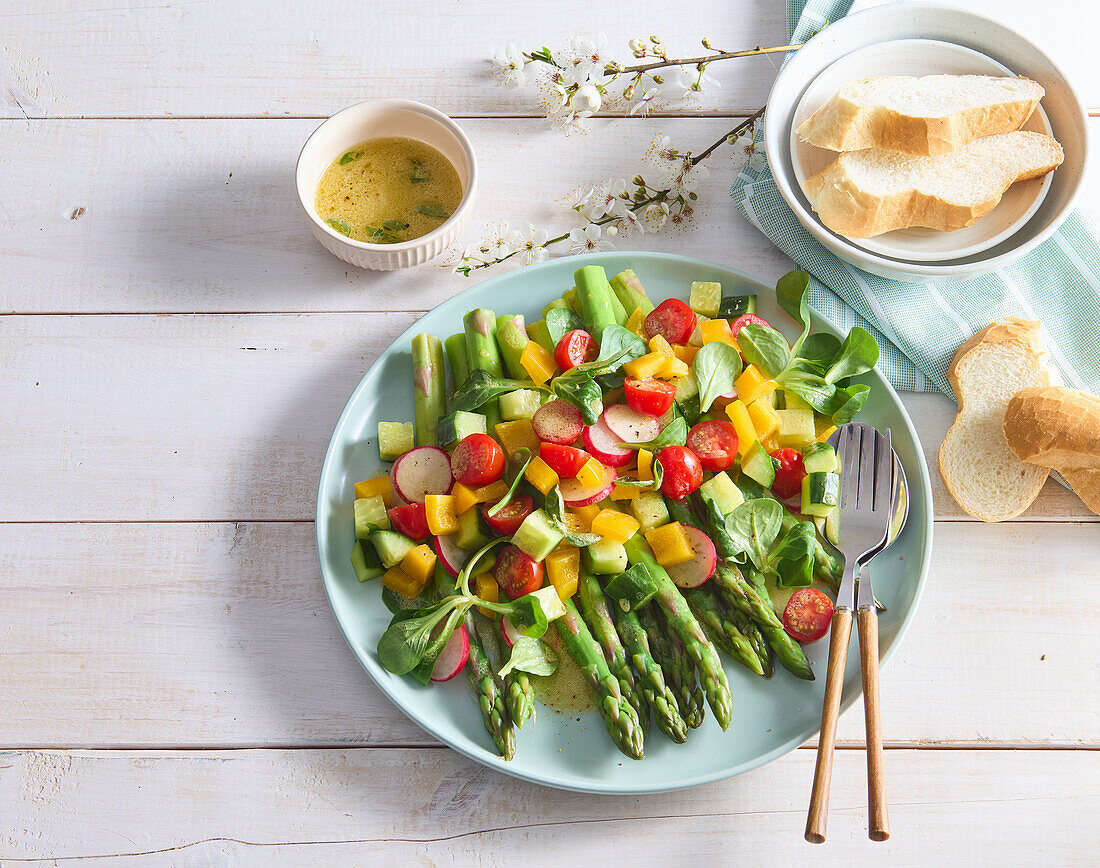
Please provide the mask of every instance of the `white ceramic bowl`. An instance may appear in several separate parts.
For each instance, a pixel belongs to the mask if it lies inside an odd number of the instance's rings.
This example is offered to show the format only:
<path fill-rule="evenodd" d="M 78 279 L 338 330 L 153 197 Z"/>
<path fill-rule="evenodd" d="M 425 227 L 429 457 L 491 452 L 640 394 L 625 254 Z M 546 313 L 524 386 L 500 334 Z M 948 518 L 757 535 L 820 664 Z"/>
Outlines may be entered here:
<path fill-rule="evenodd" d="M 814 238 L 842 260 L 878 276 L 911 282 L 972 277 L 1005 266 L 1045 241 L 1070 213 L 1082 181 L 1088 149 L 1087 120 L 1082 104 L 1066 77 L 1046 55 L 1020 35 L 1001 24 L 954 7 L 916 3 L 901 3 L 873 7 L 828 25 L 796 52 L 777 78 L 769 97 L 764 134 L 769 165 L 782 198 Z M 801 189 L 792 162 L 790 142 L 797 107 L 815 78 L 838 60 L 876 43 L 908 39 L 927 39 L 955 43 L 985 54 L 1019 75 L 1038 81 L 1047 90 L 1042 104 L 1055 137 L 1062 144 L 1066 159 L 1053 176 L 1043 201 L 1025 224 L 990 248 L 959 258 L 920 262 L 907 261 L 866 250 L 822 226 Z"/>
<path fill-rule="evenodd" d="M 379 99 L 353 105 L 325 120 L 308 138 L 299 156 L 296 169 L 296 186 L 299 200 L 309 220 L 314 236 L 330 252 L 352 265 L 373 270 L 393 270 L 422 264 L 438 255 L 454 241 L 470 216 L 477 190 L 477 162 L 470 140 L 454 121 L 434 108 L 415 101 L 399 99 Z M 353 146 L 366 140 L 381 137 L 406 137 L 424 142 L 442 153 L 455 168 L 463 185 L 463 197 L 452 215 L 440 226 L 419 238 L 392 244 L 375 244 L 354 240 L 337 232 L 321 219 L 315 208 L 315 195 L 321 177 L 332 161 Z"/>

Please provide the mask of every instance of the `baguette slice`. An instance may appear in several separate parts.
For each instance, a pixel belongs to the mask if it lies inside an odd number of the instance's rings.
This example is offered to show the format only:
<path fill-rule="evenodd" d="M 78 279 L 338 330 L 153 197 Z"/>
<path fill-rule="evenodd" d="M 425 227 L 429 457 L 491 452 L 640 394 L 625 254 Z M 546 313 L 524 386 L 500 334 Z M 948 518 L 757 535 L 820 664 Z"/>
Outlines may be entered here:
<path fill-rule="evenodd" d="M 974 140 L 990 135 L 1017 130 L 1029 119 L 1045 93 L 1042 86 L 1030 79 L 973 75 L 930 75 L 925 77 L 887 76 L 867 78 L 849 83 L 798 128 L 800 138 L 816 146 L 836 151 L 846 151 L 879 148 L 921 156 L 935 156 L 952 152 Z"/>
<path fill-rule="evenodd" d="M 803 187 L 824 226 L 841 235 L 854 238 L 865 238 L 900 229 L 921 227 L 951 232 L 969 226 L 996 207 L 1005 191 L 1015 182 L 1043 176 L 1058 167 L 1063 159 L 1063 150 L 1055 139 L 1040 133 L 1017 131 L 982 138 L 951 154 L 938 157 L 916 157 L 874 148 L 842 154 L 831 164 L 805 181 Z"/>
<path fill-rule="evenodd" d="M 1089 509 L 1100 515 L 1100 398 L 1088 393 L 1057 386 L 1024 388 L 1010 400 L 1005 414 L 1003 430 L 1006 442 L 1020 460 L 1043 467 L 1048 467 L 1061 473 Z"/>
<path fill-rule="evenodd" d="M 1046 363 L 1046 350 L 1038 323 L 1010 317 L 1006 322 L 995 322 L 978 332 L 958 348 L 947 374 L 960 407 L 939 451 L 940 473 L 950 494 L 966 513 L 983 521 L 999 521 L 1014 517 L 1025 511 L 1039 493 L 1049 473 L 1049 468 L 1023 463 L 1010 448 L 1004 436 L 1005 411 L 1012 396 L 1026 387 L 1051 385 L 1053 375 Z"/>

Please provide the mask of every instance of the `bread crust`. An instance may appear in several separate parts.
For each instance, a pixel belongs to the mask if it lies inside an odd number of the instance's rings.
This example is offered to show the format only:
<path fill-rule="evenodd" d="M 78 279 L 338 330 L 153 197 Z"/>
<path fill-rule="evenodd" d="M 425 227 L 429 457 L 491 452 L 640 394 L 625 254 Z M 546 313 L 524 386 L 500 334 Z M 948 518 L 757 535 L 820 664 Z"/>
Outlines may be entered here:
<path fill-rule="evenodd" d="M 1090 510 L 1100 515 L 1100 398 L 1088 393 L 1059 386 L 1044 386 L 1023 389 L 1010 400 L 1004 420 L 1004 435 L 1009 446 L 1022 461 L 1056 470 L 1063 475 Z"/>
<path fill-rule="evenodd" d="M 1036 82 L 1031 82 L 1039 89 L 1033 100 L 1028 98 L 975 107 L 939 117 L 914 116 L 883 106 L 862 106 L 845 96 L 843 89 L 799 126 L 797 133 L 801 139 L 813 145 L 838 152 L 875 148 L 881 148 L 919 156 L 935 156 L 950 153 L 976 139 L 991 135 L 1020 129 L 1032 115 L 1045 92 Z M 851 84 L 859 84 L 872 79 L 862 79 Z"/>

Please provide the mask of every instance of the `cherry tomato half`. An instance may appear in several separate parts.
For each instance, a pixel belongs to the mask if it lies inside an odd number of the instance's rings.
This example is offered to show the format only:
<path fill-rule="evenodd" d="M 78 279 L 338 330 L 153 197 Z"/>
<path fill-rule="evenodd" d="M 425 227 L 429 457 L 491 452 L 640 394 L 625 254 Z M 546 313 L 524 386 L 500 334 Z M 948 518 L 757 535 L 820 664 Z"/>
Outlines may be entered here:
<path fill-rule="evenodd" d="M 733 465 L 737 455 L 739 440 L 734 427 L 730 422 L 723 420 L 705 420 L 692 427 L 687 437 L 686 444 L 698 457 L 704 470 L 714 472 L 726 470 Z"/>
<path fill-rule="evenodd" d="M 597 358 L 598 348 L 594 339 L 588 332 L 582 329 L 575 329 L 565 334 L 559 341 L 555 348 L 554 357 L 556 364 L 563 372 L 583 363 L 593 361 Z"/>
<path fill-rule="evenodd" d="M 801 588 L 792 595 L 783 612 L 782 621 L 785 631 L 793 638 L 802 643 L 813 642 L 823 637 L 829 630 L 834 608 L 830 598 L 815 588 Z"/>
<path fill-rule="evenodd" d="M 534 560 L 516 546 L 510 544 L 503 547 L 497 559 L 494 571 L 494 577 L 501 588 L 511 599 L 516 599 L 541 588 L 543 581 L 543 563 Z"/>
<path fill-rule="evenodd" d="M 771 325 L 767 321 L 751 313 L 747 313 L 735 319 L 730 325 L 732 334 L 735 338 L 742 327 L 752 324 L 767 326 Z"/>
<path fill-rule="evenodd" d="M 457 481 L 467 486 L 482 486 L 492 483 L 502 476 L 505 464 L 505 457 L 502 448 L 494 439 L 483 433 L 473 433 L 462 439 L 456 446 L 451 456 L 451 464 L 452 474 Z"/>
<path fill-rule="evenodd" d="M 644 328 L 649 339 L 661 334 L 669 344 L 687 344 L 695 329 L 697 318 L 693 310 L 682 300 L 671 298 L 658 305 L 645 319 Z"/>
<path fill-rule="evenodd" d="M 426 511 L 423 503 L 412 503 L 410 504 L 391 508 L 387 512 L 394 529 L 415 541 L 426 539 L 431 534 L 426 519 Z"/>
<path fill-rule="evenodd" d="M 527 517 L 533 510 L 533 501 L 530 495 L 521 495 L 504 506 L 494 514 L 489 514 L 495 504 L 482 504 L 482 511 L 486 522 L 496 534 L 504 536 L 512 536 Z"/>
<path fill-rule="evenodd" d="M 684 446 L 673 445 L 662 448 L 657 457 L 662 466 L 664 474 L 661 490 L 664 495 L 675 500 L 680 500 L 697 489 L 703 483 L 703 467 L 698 456 L 690 449 Z"/>
<path fill-rule="evenodd" d="M 561 478 L 574 478 L 590 456 L 585 451 L 574 447 L 547 442 L 543 442 L 540 446 L 540 457 Z"/>
<path fill-rule="evenodd" d="M 654 417 L 659 417 L 665 414 L 670 408 L 676 392 L 676 387 L 668 383 L 652 378 L 639 379 L 631 377 L 626 379 L 624 387 L 625 399 L 628 406 L 637 413 Z"/>
<path fill-rule="evenodd" d="M 800 494 L 803 477 L 807 475 L 801 453 L 793 448 L 782 448 L 770 453 L 777 463 L 772 489 L 779 499 L 788 499 Z"/>

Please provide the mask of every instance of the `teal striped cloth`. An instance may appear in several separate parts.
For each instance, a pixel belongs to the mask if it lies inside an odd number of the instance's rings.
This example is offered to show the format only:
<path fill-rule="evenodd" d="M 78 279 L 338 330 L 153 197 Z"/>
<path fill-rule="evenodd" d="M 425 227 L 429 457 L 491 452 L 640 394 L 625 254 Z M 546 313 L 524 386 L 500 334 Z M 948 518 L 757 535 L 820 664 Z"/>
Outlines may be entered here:
<path fill-rule="evenodd" d="M 766 164 L 744 166 L 730 190 L 737 209 L 796 263 L 817 278 L 809 289 L 812 306 L 845 330 L 857 324 L 873 333 L 881 346 L 880 369 L 898 390 L 951 392 L 945 373 L 959 343 L 990 322 L 1011 315 L 1040 320 L 1046 328 L 1049 349 L 1066 385 L 1100 394 L 1100 239 L 1092 222 L 1076 210 L 1049 240 L 1013 264 L 992 273 L 963 281 L 904 283 L 868 274 L 840 260 L 815 241 L 785 204 Z M 844 17 L 852 7 L 852 0 L 787 0 L 787 29 L 790 42 L 804 42 L 829 22 Z M 764 149 L 760 124 L 754 136 L 759 152 Z"/>

